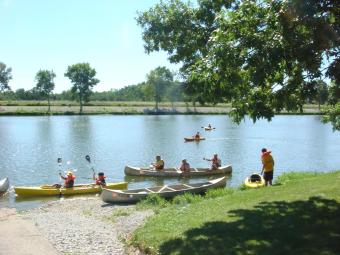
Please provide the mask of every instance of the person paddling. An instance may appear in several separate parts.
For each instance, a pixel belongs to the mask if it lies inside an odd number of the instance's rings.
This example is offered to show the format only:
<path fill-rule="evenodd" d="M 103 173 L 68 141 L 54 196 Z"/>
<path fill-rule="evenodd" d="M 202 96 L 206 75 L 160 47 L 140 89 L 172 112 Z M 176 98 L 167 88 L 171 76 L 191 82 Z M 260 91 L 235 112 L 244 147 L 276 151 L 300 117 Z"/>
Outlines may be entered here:
<path fill-rule="evenodd" d="M 199 139 L 201 138 L 200 133 L 198 131 L 194 137 L 194 138 L 198 140 Z"/>
<path fill-rule="evenodd" d="M 181 164 L 180 170 L 183 172 L 190 172 L 190 165 L 185 158 L 184 160 L 183 158 L 182 162 L 182 166 Z"/>
<path fill-rule="evenodd" d="M 97 179 L 94 171 L 93 173 L 93 180 L 95 180 L 96 185 L 99 185 L 106 186 L 106 183 L 105 179 L 106 177 L 103 172 L 99 172 L 98 175 Z"/>
<path fill-rule="evenodd" d="M 156 158 L 156 162 L 150 164 L 157 170 L 163 170 L 164 168 L 164 160 L 161 159 L 161 156 L 157 155 Z"/>
<path fill-rule="evenodd" d="M 217 170 L 220 166 L 221 168 L 221 161 L 218 157 L 218 154 L 214 153 L 216 154 L 214 154 L 212 159 L 209 159 L 203 158 L 203 160 L 210 161 L 212 162 L 211 166 L 211 170 Z"/>
<path fill-rule="evenodd" d="M 70 171 L 68 171 L 66 177 L 62 176 L 62 175 L 60 172 L 59 174 L 62 179 L 65 180 L 64 187 L 67 188 L 72 188 L 74 186 L 74 182 L 76 178 L 75 174 L 74 176 L 73 173 Z"/>

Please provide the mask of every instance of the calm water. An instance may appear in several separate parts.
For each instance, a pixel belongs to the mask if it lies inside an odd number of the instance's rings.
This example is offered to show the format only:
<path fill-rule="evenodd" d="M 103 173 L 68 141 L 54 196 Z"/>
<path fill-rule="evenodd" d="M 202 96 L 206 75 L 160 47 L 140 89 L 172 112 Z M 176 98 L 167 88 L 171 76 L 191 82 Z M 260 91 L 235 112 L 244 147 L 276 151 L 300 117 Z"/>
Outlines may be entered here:
<path fill-rule="evenodd" d="M 192 166 L 199 167 L 208 166 L 208 162 L 203 161 L 202 157 L 209 157 L 216 152 L 221 156 L 223 164 L 233 164 L 233 173 L 228 182 L 229 186 L 239 186 L 246 176 L 261 169 L 260 151 L 263 146 L 273 151 L 275 162 L 275 175 L 295 170 L 324 171 L 340 169 L 340 132 L 333 133 L 330 125 L 321 124 L 319 116 L 276 116 L 272 122 L 260 121 L 254 125 L 249 119 L 237 126 L 227 116 L 192 116 L 65 116 L 43 117 L 0 117 L 0 178 L 10 177 L 11 186 L 25 185 L 30 186 L 59 182 L 57 158 L 62 156 L 64 164 L 61 169 L 74 168 L 78 183 L 89 183 L 92 172 L 84 158 L 87 153 L 91 156 L 94 168 L 105 172 L 109 181 L 129 181 L 129 188 L 133 188 L 177 182 L 197 182 L 207 179 L 178 179 L 130 178 L 124 177 L 124 165 L 147 166 L 153 161 L 156 154 L 161 154 L 168 166 L 179 166 L 182 158 L 186 158 Z M 0 199 L 0 207 L 9 206 L 21 209 L 39 205 L 54 198 L 21 201 L 15 198 L 12 190 L 8 195 Z M 184 143 L 183 137 L 192 135 L 199 131 L 208 139 L 199 143 Z M 213 131 L 206 132 L 200 127 L 210 123 L 217 128 Z"/>

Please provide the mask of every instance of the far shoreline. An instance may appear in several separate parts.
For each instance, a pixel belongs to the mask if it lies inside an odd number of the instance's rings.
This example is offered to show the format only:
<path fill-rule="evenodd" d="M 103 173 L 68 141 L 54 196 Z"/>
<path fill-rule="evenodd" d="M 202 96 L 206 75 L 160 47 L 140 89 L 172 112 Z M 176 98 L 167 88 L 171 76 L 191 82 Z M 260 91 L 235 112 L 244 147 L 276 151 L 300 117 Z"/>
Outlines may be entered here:
<path fill-rule="evenodd" d="M 168 102 L 161 103 L 158 111 L 154 107 L 153 102 L 90 102 L 83 106 L 83 113 L 79 114 L 79 106 L 76 102 L 54 101 L 52 102 L 50 112 L 47 112 L 48 105 L 43 101 L 22 101 L 10 102 L 0 101 L 0 116 L 49 116 L 72 115 L 225 115 L 229 114 L 232 109 L 230 104 L 207 105 L 203 106 L 190 106 L 182 102 L 176 103 L 173 106 Z M 292 112 L 284 111 L 279 113 L 275 113 L 275 115 L 294 115 L 298 116 L 309 115 L 323 115 L 322 110 L 319 110 L 317 105 L 304 105 L 303 112 Z"/>

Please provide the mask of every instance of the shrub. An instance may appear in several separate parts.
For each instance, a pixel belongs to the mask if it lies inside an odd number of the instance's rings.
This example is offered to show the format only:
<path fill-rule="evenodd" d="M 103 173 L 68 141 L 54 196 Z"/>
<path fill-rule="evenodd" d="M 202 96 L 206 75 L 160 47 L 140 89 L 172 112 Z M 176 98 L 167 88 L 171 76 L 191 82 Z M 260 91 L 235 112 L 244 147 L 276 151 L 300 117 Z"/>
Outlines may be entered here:
<path fill-rule="evenodd" d="M 234 193 L 234 190 L 230 188 L 220 188 L 218 189 L 212 189 L 208 190 L 205 196 L 207 198 L 213 198 L 220 197 L 232 194 Z"/>
<path fill-rule="evenodd" d="M 202 196 L 198 195 L 196 195 L 189 193 L 185 193 L 182 195 L 177 196 L 172 200 L 172 204 L 175 205 L 186 206 L 188 204 L 193 203 L 197 203 L 202 201 L 203 200 Z"/>
<path fill-rule="evenodd" d="M 137 204 L 137 208 L 140 209 L 157 209 L 167 207 L 169 204 L 165 199 L 161 197 L 157 194 L 149 194 L 146 198 L 142 200 Z"/>

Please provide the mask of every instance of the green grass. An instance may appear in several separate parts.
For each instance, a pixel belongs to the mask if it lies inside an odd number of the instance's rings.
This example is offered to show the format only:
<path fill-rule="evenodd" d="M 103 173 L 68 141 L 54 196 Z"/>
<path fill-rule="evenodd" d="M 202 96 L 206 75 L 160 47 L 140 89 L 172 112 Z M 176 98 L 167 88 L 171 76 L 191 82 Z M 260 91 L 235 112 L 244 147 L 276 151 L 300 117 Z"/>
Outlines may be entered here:
<path fill-rule="evenodd" d="M 117 217 L 122 217 L 129 216 L 133 211 L 133 209 L 127 208 L 118 208 L 113 211 L 113 213 L 109 216 L 105 216 L 104 219 L 107 220 L 108 220 L 114 223 L 116 221 Z"/>
<path fill-rule="evenodd" d="M 161 102 L 159 105 L 161 111 L 155 112 L 154 110 L 155 102 L 123 101 L 91 101 L 84 104 L 83 115 L 107 114 L 120 115 L 148 114 L 197 114 L 226 114 L 230 112 L 231 108 L 231 104 L 220 103 L 216 105 L 208 104 L 203 106 L 197 105 L 195 109 L 191 103 L 179 102 L 174 102 L 175 112 L 170 102 Z M 51 106 L 50 113 L 47 113 L 48 103 L 47 101 L 30 101 L 24 100 L 12 101 L 0 101 L 0 116 L 27 116 L 50 115 L 79 115 L 79 103 L 75 101 L 51 101 Z M 294 112 L 286 112 L 284 111 L 278 114 L 295 115 L 310 115 L 323 114 L 317 109 L 318 105 L 306 104 L 304 107 L 304 113 Z"/>
<path fill-rule="evenodd" d="M 219 190 L 215 196 L 212 192 L 209 199 L 204 199 L 190 203 L 172 203 L 159 210 L 158 214 L 149 219 L 144 226 L 135 232 L 129 243 L 137 246 L 145 252 L 155 254 L 285 254 L 340 254 L 340 171 L 321 174 L 309 173 L 298 173 L 286 174 L 278 178 L 278 183 L 272 187 L 256 189 L 226 191 L 223 195 Z"/>

